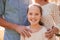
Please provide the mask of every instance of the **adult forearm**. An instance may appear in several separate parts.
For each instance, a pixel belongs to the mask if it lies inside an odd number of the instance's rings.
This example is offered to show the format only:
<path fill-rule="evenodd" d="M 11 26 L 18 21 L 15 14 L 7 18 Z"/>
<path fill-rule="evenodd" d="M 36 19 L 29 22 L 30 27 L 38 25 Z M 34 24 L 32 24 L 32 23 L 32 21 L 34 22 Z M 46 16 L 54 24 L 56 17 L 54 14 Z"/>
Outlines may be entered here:
<path fill-rule="evenodd" d="M 8 29 L 15 30 L 16 27 L 15 27 L 11 25 L 15 25 L 15 24 L 8 22 L 4 19 L 2 18 L 0 18 L 0 26 L 1 26 Z"/>
<path fill-rule="evenodd" d="M 8 29 L 13 30 L 17 32 L 25 37 L 25 34 L 28 38 L 29 37 L 31 36 L 29 32 L 30 32 L 32 31 L 28 29 L 24 26 L 19 25 L 12 23 L 8 22 L 2 18 L 0 18 L 0 26 L 1 26 Z"/>

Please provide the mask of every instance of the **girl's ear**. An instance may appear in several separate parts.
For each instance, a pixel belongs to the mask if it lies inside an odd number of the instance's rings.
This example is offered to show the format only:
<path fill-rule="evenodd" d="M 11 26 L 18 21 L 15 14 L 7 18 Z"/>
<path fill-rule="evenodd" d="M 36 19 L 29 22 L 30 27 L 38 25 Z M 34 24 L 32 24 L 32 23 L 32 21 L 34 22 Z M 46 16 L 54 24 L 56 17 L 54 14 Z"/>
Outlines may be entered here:
<path fill-rule="evenodd" d="M 26 18 L 28 19 L 28 12 Z"/>

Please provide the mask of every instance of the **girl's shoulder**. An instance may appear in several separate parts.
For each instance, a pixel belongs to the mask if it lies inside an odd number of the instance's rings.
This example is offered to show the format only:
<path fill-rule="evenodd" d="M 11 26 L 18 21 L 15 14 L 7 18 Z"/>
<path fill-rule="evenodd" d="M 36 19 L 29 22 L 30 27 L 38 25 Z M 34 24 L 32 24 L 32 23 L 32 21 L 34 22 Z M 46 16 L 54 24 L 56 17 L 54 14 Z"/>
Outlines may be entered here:
<path fill-rule="evenodd" d="M 30 29 L 30 26 L 25 26 L 29 29 Z"/>
<path fill-rule="evenodd" d="M 38 31 L 42 32 L 40 31 L 46 32 L 47 30 L 48 29 L 44 26 L 40 26 L 43 27 Z M 30 26 L 25 26 L 29 29 L 30 29 Z"/>
<path fill-rule="evenodd" d="M 42 31 L 47 31 L 47 28 L 44 26 L 42 26 Z"/>

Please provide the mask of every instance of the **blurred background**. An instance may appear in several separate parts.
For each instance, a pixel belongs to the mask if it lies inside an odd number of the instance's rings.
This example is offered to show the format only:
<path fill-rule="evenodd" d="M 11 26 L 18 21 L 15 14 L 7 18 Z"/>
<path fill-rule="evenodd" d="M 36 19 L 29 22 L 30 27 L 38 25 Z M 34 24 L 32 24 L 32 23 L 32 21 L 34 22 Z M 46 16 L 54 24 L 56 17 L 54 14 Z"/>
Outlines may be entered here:
<path fill-rule="evenodd" d="M 57 4 L 60 5 L 60 0 L 49 0 L 49 2 L 52 2 Z"/>
<path fill-rule="evenodd" d="M 5 29 L 4 28 L 0 26 L 0 40 L 3 40 L 4 35 L 4 31 Z M 52 2 L 58 5 L 60 11 L 60 0 L 49 0 L 49 2 Z M 60 40 L 60 36 L 59 35 L 55 37 L 57 38 L 55 39 Z M 32 2 L 33 2 L 33 1 L 32 0 Z"/>

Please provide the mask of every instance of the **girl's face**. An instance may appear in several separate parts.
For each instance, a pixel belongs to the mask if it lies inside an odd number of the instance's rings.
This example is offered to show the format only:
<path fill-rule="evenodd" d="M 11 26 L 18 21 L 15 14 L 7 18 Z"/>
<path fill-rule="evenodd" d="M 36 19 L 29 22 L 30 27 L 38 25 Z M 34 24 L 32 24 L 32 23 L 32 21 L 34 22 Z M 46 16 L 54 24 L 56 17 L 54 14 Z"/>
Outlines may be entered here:
<path fill-rule="evenodd" d="M 35 6 L 31 6 L 28 11 L 27 18 L 28 16 L 28 20 L 32 26 L 33 25 L 39 24 L 39 22 L 41 18 L 41 13 L 39 8 Z"/>

